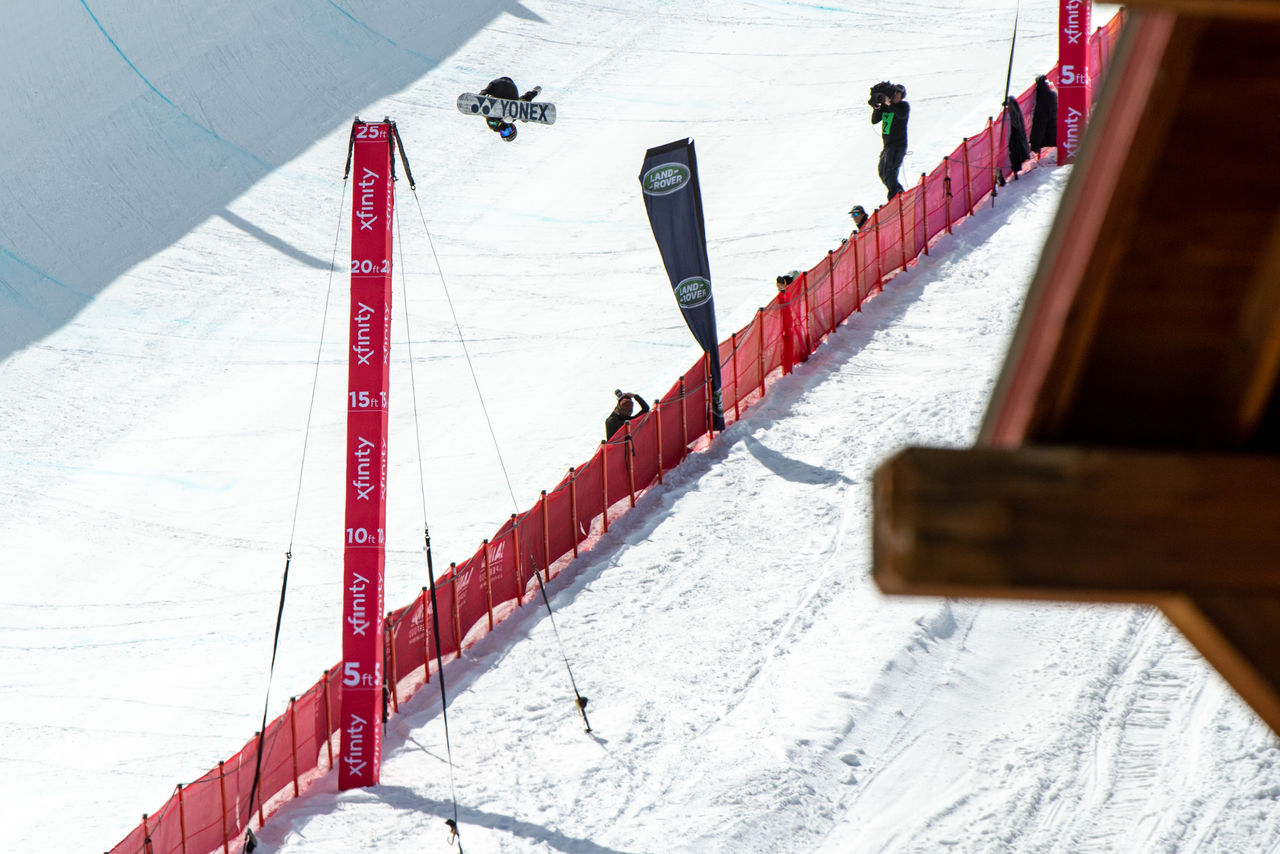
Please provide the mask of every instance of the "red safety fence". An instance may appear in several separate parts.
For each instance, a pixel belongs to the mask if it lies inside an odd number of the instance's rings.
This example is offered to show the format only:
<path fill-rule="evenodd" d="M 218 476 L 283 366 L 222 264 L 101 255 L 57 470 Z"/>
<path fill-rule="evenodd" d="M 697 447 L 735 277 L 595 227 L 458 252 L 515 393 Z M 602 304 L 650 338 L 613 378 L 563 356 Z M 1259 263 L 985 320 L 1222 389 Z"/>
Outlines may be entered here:
<path fill-rule="evenodd" d="M 584 464 L 573 468 L 528 511 L 511 517 L 464 562 L 451 565 L 437 582 L 440 633 L 433 637 L 427 588 L 409 604 L 390 612 L 384 620 L 388 715 L 432 679 L 436 656 L 455 658 L 536 593 L 535 572 L 549 582 L 635 503 L 637 498 L 711 435 L 708 362 L 704 357 L 688 369 L 646 415 L 629 422 Z M 817 349 L 825 338 L 935 242 L 989 199 L 1011 171 L 1007 148 L 1008 128 L 1003 116 L 964 141 L 931 172 L 875 212 L 858 232 L 760 308 L 751 322 L 718 345 L 722 369 L 722 402 L 729 424 L 766 393 L 769 384 Z M 156 813 L 144 814 L 140 823 L 109 854 L 202 854 L 240 852 L 246 826 L 257 825 L 333 766 L 337 731 L 334 724 L 341 685 L 336 665 L 267 726 L 260 794 L 251 815 L 248 800 L 254 774 L 259 733 L 234 756 L 176 792 Z M 1091 36 L 1092 79 L 1099 80 L 1111 58 L 1122 24 L 1122 12 Z M 1017 97 L 1028 127 L 1034 104 L 1034 86 Z M 1056 68 L 1046 77 L 1056 83 Z"/>

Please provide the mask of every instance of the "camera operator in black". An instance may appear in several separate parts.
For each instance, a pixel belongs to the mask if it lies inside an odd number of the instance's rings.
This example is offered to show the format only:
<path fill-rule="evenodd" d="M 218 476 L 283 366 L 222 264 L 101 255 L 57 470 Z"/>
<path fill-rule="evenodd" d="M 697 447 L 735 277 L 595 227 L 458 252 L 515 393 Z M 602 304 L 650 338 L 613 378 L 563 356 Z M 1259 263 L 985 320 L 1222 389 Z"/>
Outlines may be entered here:
<path fill-rule="evenodd" d="M 889 200 L 904 190 L 897 177 L 907 150 L 907 125 L 910 111 L 909 105 L 905 100 L 906 90 L 904 86 L 884 81 L 871 87 L 871 96 L 868 103 L 873 108 L 871 124 L 880 124 L 883 143 L 883 147 L 879 160 L 879 176 L 886 187 Z"/>

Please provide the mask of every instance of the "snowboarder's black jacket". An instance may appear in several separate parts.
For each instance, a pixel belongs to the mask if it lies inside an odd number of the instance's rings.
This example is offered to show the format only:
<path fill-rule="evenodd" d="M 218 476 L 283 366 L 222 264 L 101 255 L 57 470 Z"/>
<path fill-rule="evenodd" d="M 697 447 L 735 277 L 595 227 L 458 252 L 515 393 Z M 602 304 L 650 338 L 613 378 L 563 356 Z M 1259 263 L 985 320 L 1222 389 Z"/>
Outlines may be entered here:
<path fill-rule="evenodd" d="M 610 439 L 627 421 L 640 417 L 649 411 L 649 405 L 640 395 L 632 393 L 631 398 L 639 404 L 640 408 L 639 412 L 629 415 L 624 415 L 620 413 L 615 409 L 607 418 L 605 423 L 606 433 L 606 439 Z"/>
<path fill-rule="evenodd" d="M 504 76 L 491 81 L 479 94 L 502 99 L 532 101 L 539 93 L 541 87 L 536 87 L 521 95 L 515 82 L 509 77 Z"/>
<path fill-rule="evenodd" d="M 513 100 L 519 99 L 520 95 L 518 88 L 512 78 L 504 76 L 491 81 L 479 94 L 499 98 Z"/>
<path fill-rule="evenodd" d="M 872 124 L 881 123 L 883 144 L 886 148 L 892 145 L 907 146 L 907 124 L 909 116 L 909 105 L 905 100 L 897 103 L 886 102 L 880 107 L 874 108 L 871 119 Z"/>

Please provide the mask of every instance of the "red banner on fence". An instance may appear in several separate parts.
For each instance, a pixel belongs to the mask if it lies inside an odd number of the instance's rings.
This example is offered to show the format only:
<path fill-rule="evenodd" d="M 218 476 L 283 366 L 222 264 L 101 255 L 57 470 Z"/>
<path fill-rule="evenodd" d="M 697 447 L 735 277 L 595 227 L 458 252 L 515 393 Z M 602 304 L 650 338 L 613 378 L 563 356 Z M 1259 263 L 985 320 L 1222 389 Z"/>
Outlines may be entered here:
<path fill-rule="evenodd" d="M 1089 57 L 1092 0 L 1060 0 L 1059 17 L 1059 56 L 1057 154 L 1059 164 L 1068 163 L 1074 158 L 1086 126 L 1090 100 Z"/>
<path fill-rule="evenodd" d="M 391 172 L 390 123 L 356 123 L 354 130 L 350 329 L 344 554 L 343 658 L 341 676 L 339 789 L 376 785 L 379 779 L 381 740 L 384 584 L 390 324 L 392 292 L 391 267 L 393 191 Z"/>

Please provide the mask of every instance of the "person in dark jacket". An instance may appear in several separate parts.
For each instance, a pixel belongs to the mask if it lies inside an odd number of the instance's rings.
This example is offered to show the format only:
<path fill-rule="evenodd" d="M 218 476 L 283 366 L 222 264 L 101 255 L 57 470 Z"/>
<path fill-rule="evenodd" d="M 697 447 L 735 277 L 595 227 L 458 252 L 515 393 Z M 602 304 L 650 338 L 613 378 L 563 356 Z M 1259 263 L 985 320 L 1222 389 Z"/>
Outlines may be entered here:
<path fill-rule="evenodd" d="M 909 104 L 905 101 L 906 89 L 900 84 L 882 83 L 873 88 L 870 103 L 873 109 L 871 123 L 880 125 L 883 147 L 879 160 L 879 175 L 887 190 L 889 200 L 904 190 L 897 177 L 907 150 L 907 125 L 910 111 Z"/>
<path fill-rule="evenodd" d="M 1029 137 L 1030 151 L 1038 153 L 1042 148 L 1056 146 L 1057 105 L 1057 93 L 1044 75 L 1036 76 L 1035 102 Z"/>
<path fill-rule="evenodd" d="M 478 94 L 491 97 L 512 100 L 532 101 L 541 90 L 539 86 L 521 95 L 517 86 L 512 78 L 505 76 L 490 81 Z M 505 141 L 511 141 L 516 137 L 517 131 L 514 125 L 496 117 L 491 117 L 486 120 L 489 128 L 498 133 Z"/>
<path fill-rule="evenodd" d="M 855 233 L 861 230 L 869 217 L 864 207 L 860 205 L 854 205 L 849 212 L 855 227 L 854 229 Z"/>
<path fill-rule="evenodd" d="M 605 421 L 606 439 L 611 439 L 616 432 L 627 422 L 633 419 L 638 418 L 649 412 L 649 405 L 641 396 L 635 393 L 624 393 L 619 390 L 614 390 L 617 401 L 615 408 Z M 639 404 L 641 411 L 633 413 L 633 401 Z"/>
<path fill-rule="evenodd" d="M 1031 150 L 1028 144 L 1028 138 L 1024 118 L 1016 97 L 1010 95 L 1006 102 L 1006 110 L 1005 114 L 1009 129 L 1008 150 L 1012 172 L 1015 181 L 1024 163 L 1031 158 Z"/>

